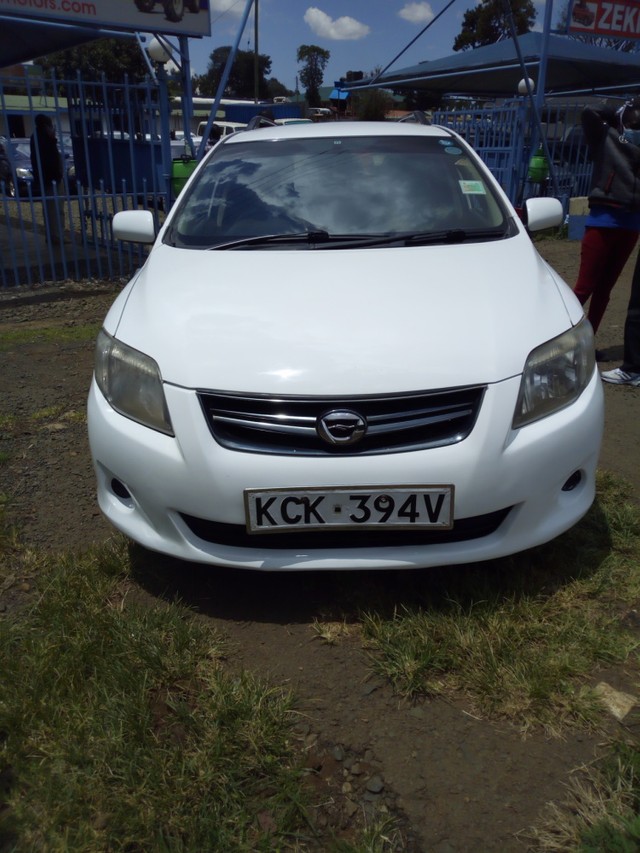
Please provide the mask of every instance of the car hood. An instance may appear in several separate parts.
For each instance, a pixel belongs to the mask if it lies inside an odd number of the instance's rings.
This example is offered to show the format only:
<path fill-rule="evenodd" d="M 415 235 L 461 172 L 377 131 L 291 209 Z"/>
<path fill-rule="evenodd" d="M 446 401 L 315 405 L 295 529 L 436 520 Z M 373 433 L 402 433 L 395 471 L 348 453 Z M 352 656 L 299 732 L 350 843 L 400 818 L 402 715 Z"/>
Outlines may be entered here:
<path fill-rule="evenodd" d="M 461 245 L 354 250 L 256 251 L 194 251 L 157 244 L 139 275 L 114 306 L 105 323 L 108 332 L 157 360 L 164 381 L 187 387 L 283 394 L 358 394 L 411 391 L 499 381 L 521 373 L 530 350 L 561 333 L 581 317 L 581 308 L 569 289 L 542 260 L 525 234 L 507 240 Z"/>

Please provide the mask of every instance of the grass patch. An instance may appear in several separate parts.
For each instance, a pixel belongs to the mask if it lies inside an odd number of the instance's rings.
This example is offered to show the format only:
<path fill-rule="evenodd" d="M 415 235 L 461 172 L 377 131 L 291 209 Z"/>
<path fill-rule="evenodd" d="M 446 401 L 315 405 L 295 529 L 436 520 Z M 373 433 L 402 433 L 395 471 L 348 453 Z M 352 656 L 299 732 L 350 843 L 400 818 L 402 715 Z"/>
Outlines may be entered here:
<path fill-rule="evenodd" d="M 3 330 L 0 336 L 0 352 L 23 344 L 46 343 L 82 343 L 95 341 L 100 329 L 100 323 L 92 323 L 69 326 L 28 326 Z"/>
<path fill-rule="evenodd" d="M 434 582 L 417 601 L 397 607 L 389 617 L 374 610 L 363 614 L 363 631 L 369 643 L 373 669 L 390 680 L 398 691 L 410 697 L 464 692 L 481 715 L 507 717 L 526 729 L 541 725 L 552 734 L 569 725 L 595 726 L 602 712 L 600 701 L 585 684 L 586 677 L 599 665 L 624 661 L 638 646 L 638 636 L 621 620 L 621 612 L 640 601 L 640 515 L 620 482 L 604 475 L 599 478 L 598 501 L 587 517 L 569 533 L 546 546 L 493 564 L 434 573 Z"/>
<path fill-rule="evenodd" d="M 124 545 L 79 557 L 48 558 L 24 552 L 23 561 L 38 560 L 39 598 L 17 618 L 0 619 L 0 799 L 0 850 L 148 851 L 269 850 L 289 848 L 305 827 L 297 760 L 288 739 L 292 700 L 285 692 L 268 688 L 251 675 L 230 676 L 223 667 L 224 641 L 180 605 L 141 602 L 125 571 L 128 561 Z"/>
<path fill-rule="evenodd" d="M 0 431 L 5 432 L 9 432 L 15 428 L 16 419 L 14 415 L 5 414 L 5 415 L 0 414 Z"/>
<path fill-rule="evenodd" d="M 640 752 L 637 744 L 615 742 L 604 758 L 584 772 L 573 776 L 570 781 L 568 796 L 562 804 L 549 804 L 543 822 L 527 838 L 538 850 L 562 852 L 570 850 L 579 853 L 636 853 L 640 848 Z"/>
<path fill-rule="evenodd" d="M 34 421 L 40 421 L 58 417 L 65 411 L 65 406 L 61 404 L 57 404 L 37 411 L 32 414 L 31 417 Z"/>

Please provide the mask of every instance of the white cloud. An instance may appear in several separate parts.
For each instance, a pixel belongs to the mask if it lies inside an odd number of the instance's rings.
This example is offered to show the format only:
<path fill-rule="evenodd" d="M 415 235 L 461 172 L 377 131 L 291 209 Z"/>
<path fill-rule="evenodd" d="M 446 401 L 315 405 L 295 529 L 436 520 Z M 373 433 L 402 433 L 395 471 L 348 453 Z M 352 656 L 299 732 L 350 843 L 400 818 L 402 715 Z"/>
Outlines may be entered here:
<path fill-rule="evenodd" d="M 238 0 L 210 0 L 210 10 L 212 17 L 221 15 L 227 13 L 227 12 L 236 17 L 241 17 L 244 11 L 245 5 L 244 3 L 239 3 Z"/>
<path fill-rule="evenodd" d="M 407 4 L 398 12 L 399 16 L 410 23 L 419 24 L 425 24 L 431 21 L 434 17 L 434 13 L 429 2 L 412 2 Z"/>
<path fill-rule="evenodd" d="M 304 21 L 317 36 L 335 40 L 356 40 L 366 37 L 370 32 L 370 27 L 348 16 L 343 16 L 334 20 L 324 12 L 316 7 L 309 7 L 304 16 Z"/>

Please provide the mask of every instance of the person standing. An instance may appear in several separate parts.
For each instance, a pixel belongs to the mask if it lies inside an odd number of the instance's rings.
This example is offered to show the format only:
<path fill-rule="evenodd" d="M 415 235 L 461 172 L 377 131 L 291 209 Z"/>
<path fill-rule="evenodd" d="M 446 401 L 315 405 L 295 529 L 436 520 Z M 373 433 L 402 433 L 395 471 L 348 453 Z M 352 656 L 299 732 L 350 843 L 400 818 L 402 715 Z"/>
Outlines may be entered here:
<path fill-rule="evenodd" d="M 640 387 L 640 263 L 637 258 L 632 278 L 631 291 L 624 328 L 624 339 L 623 362 L 621 366 L 610 371 L 601 372 L 601 378 L 607 383 Z"/>
<path fill-rule="evenodd" d="M 62 245 L 64 232 L 63 159 L 58 146 L 54 125 L 50 116 L 38 113 L 35 120 L 35 130 L 30 139 L 30 147 L 31 161 L 34 178 L 34 193 L 41 194 L 46 228 L 53 244 Z"/>
<path fill-rule="evenodd" d="M 606 107 L 598 110 L 588 107 L 582 112 L 582 127 L 593 164 L 593 175 L 589 198 L 589 211 L 581 247 L 580 267 L 574 292 L 583 305 L 589 300 L 588 318 L 595 333 L 604 315 L 612 290 L 637 243 L 640 232 L 640 98 L 634 98 L 616 110 Z"/>

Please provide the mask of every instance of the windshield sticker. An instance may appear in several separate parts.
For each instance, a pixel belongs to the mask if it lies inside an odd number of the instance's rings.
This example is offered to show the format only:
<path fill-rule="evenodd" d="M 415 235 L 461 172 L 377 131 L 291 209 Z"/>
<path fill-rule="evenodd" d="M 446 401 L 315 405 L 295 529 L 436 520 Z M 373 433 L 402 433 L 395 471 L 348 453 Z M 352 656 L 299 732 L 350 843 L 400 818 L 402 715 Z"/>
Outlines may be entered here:
<path fill-rule="evenodd" d="M 459 184 L 462 194 L 472 194 L 485 195 L 486 191 L 482 182 L 477 180 L 460 180 Z"/>
<path fill-rule="evenodd" d="M 459 155 L 462 154 L 462 150 L 460 148 L 451 146 L 445 149 L 445 154 L 455 155 Z"/>

